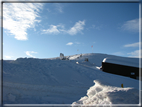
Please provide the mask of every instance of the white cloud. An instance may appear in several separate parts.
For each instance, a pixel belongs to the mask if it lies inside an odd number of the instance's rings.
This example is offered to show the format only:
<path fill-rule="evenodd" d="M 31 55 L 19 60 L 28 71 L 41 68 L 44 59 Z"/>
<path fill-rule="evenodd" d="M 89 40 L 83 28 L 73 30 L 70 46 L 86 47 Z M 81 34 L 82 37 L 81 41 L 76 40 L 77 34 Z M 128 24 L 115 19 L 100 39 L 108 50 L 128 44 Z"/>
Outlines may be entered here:
<path fill-rule="evenodd" d="M 123 46 L 125 47 L 139 47 L 139 44 L 142 44 L 141 42 L 136 42 L 138 43 L 127 44 Z"/>
<path fill-rule="evenodd" d="M 27 51 L 25 52 L 26 54 L 27 55 L 31 57 L 35 57 L 34 58 L 36 57 L 30 54 L 36 54 L 38 52 L 31 51 Z"/>
<path fill-rule="evenodd" d="M 142 59 L 142 50 L 136 50 L 133 52 L 127 53 L 131 56 L 129 57 L 141 57 Z"/>
<path fill-rule="evenodd" d="M 58 11 L 61 13 L 63 13 L 63 5 L 59 4 L 60 3 L 55 3 L 56 9 Z"/>
<path fill-rule="evenodd" d="M 77 22 L 76 23 L 69 31 L 68 29 L 67 33 L 71 34 L 69 35 L 74 35 L 78 33 L 78 32 L 82 32 L 80 31 L 84 29 L 83 25 L 84 26 L 85 25 L 85 21 L 79 21 Z"/>
<path fill-rule="evenodd" d="M 4 15 L 3 21 L 3 25 L 4 29 L 7 29 L 8 30 L 10 34 L 14 35 L 14 38 L 18 40 L 25 40 L 29 39 L 27 37 L 27 32 L 26 32 L 28 28 L 34 28 L 36 22 L 40 22 L 40 20 L 36 20 L 37 17 L 39 17 L 38 13 L 42 7 L 42 4 L 38 3 L 10 3 L 4 3 L 3 8 L 3 17 Z"/>
<path fill-rule="evenodd" d="M 9 56 L 5 55 L 5 57 L 4 55 L 5 59 L 10 59 L 14 56 Z"/>
<path fill-rule="evenodd" d="M 57 29 L 58 25 L 57 26 L 53 25 L 50 25 L 50 28 L 46 30 L 43 30 L 44 33 L 51 33 L 56 34 L 61 32 Z"/>
<path fill-rule="evenodd" d="M 139 19 L 133 19 L 135 20 L 130 20 L 124 23 L 121 28 L 124 30 L 132 31 L 135 32 L 139 32 Z"/>
<path fill-rule="evenodd" d="M 74 45 L 72 44 L 74 43 L 70 42 L 65 45 Z"/>
<path fill-rule="evenodd" d="M 44 33 L 56 34 L 63 33 L 69 33 L 67 34 L 74 35 L 78 33 L 78 32 L 82 32 L 80 31 L 84 29 L 83 25 L 84 26 L 85 25 L 85 21 L 80 21 L 76 22 L 76 23 L 71 29 L 67 30 L 66 31 L 63 24 L 55 25 L 50 25 L 50 28 L 46 30 L 45 29 L 41 31 Z"/>

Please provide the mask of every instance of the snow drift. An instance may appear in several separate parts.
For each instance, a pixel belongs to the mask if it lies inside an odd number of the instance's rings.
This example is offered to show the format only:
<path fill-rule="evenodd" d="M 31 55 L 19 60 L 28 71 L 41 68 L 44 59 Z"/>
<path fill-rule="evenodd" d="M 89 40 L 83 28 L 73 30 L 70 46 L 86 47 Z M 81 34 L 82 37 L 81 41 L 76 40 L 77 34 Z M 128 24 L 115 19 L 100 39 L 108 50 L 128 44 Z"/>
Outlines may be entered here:
<path fill-rule="evenodd" d="M 87 96 L 82 97 L 79 101 L 75 102 L 73 102 L 72 106 L 77 106 L 75 105 L 81 104 L 82 106 L 84 105 L 88 106 L 86 105 L 95 105 L 99 104 L 103 105 L 110 104 L 138 104 L 139 102 L 139 94 L 137 89 L 131 87 L 123 88 L 111 86 L 105 84 L 105 85 L 100 82 L 101 81 L 94 80 L 95 85 L 89 88 L 91 89 L 87 90 Z"/>
<path fill-rule="evenodd" d="M 72 106 L 79 104 L 123 104 L 138 104 L 139 99 L 138 95 L 139 91 L 139 81 L 131 78 L 112 74 L 104 72 L 99 69 L 104 58 L 109 57 L 115 57 L 119 58 L 120 57 L 104 54 L 94 53 L 92 54 L 82 54 L 82 56 L 78 55 L 67 56 L 63 56 L 70 60 L 60 60 L 60 57 L 54 58 L 45 59 L 31 58 L 19 58 L 16 60 L 10 60 L 12 61 L 4 60 L 3 63 L 3 103 L 6 104 L 72 104 Z M 122 83 L 124 84 L 124 88 L 120 88 Z M 88 62 L 84 61 L 85 58 L 88 58 Z M 87 96 L 85 95 L 87 91 Z"/>

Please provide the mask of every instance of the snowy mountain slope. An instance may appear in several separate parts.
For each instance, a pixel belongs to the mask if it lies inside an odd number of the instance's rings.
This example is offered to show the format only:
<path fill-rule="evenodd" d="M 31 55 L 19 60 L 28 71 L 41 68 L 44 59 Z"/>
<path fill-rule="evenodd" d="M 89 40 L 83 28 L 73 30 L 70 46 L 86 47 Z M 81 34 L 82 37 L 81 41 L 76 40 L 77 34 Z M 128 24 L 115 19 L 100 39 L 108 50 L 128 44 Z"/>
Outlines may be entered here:
<path fill-rule="evenodd" d="M 132 61 L 137 64 L 134 65 L 139 67 L 139 59 L 137 58 L 133 58 L 123 57 L 112 55 L 97 53 L 89 53 L 87 54 L 82 54 L 82 58 L 81 56 L 78 60 L 77 56 L 78 57 L 81 55 L 74 55 L 69 57 L 70 60 L 84 61 L 85 58 L 88 58 L 90 63 L 96 65 L 97 66 L 101 66 L 102 64 L 102 60 L 103 62 L 104 58 L 107 58 L 116 59 L 116 61 L 119 60 L 117 61 L 121 60 L 124 61 L 120 63 L 127 62 L 125 63 L 129 62 L 133 62 Z"/>
<path fill-rule="evenodd" d="M 21 83 L 35 84 L 52 85 L 73 85 L 77 83 L 73 81 L 82 81 L 84 84 L 85 80 L 90 81 L 90 78 L 89 78 L 85 75 L 93 72 L 91 71 L 90 71 L 82 73 L 83 71 L 87 71 L 87 68 L 83 67 L 69 61 L 59 60 L 52 60 L 28 59 L 19 59 L 25 61 L 17 61 L 17 60 L 10 63 L 7 63 L 5 60 L 3 64 L 4 66 L 4 71 L 3 71 L 5 75 L 4 76 L 4 80 L 9 81 L 17 82 L 17 80 Z M 63 76 L 64 75 L 66 76 Z"/>
<path fill-rule="evenodd" d="M 42 97 L 46 97 L 42 93 L 42 89 L 46 91 L 47 95 L 49 94 L 48 100 L 50 97 L 54 97 L 47 101 L 49 101 L 50 102 L 45 101 L 44 103 L 61 103 L 63 102 L 68 103 L 72 103 L 76 98 L 76 100 L 80 98 L 80 96 L 85 95 L 86 90 L 91 86 L 93 85 L 93 79 L 91 76 L 91 72 L 92 74 L 93 70 L 88 71 L 87 68 L 79 66 L 76 64 L 69 61 L 55 60 L 25 59 L 19 59 L 17 60 L 9 63 L 9 62 L 4 61 L 3 65 L 4 65 L 3 73 L 4 85 L 4 103 L 32 103 L 43 103 L 42 100 L 40 100 L 36 101 L 37 97 L 41 97 L 38 99 L 42 99 Z M 27 101 L 24 100 L 25 96 L 29 96 L 30 91 L 35 91 L 33 92 L 31 93 L 31 101 L 29 102 L 29 100 Z M 69 96 L 62 101 L 56 100 L 56 97 L 59 96 L 59 98 L 64 96 L 64 94 Z M 8 96 L 9 96 L 9 93 L 12 93 L 14 97 L 15 95 L 15 100 L 11 101 Z M 47 87 L 52 87 L 51 90 L 47 90 L 49 88 Z M 20 95 L 22 100 L 21 101 L 18 95 L 16 94 Z M 41 92 L 37 93 L 36 91 L 41 91 Z M 36 97 L 33 98 L 32 96 L 37 96 Z M 39 88 L 37 87 L 41 87 L 41 90 Z M 11 88 L 12 89 L 14 90 L 12 92 Z M 70 99 L 69 101 L 66 99 Z M 17 91 L 22 90 L 19 92 Z M 61 87 L 66 87 L 64 88 Z M 72 97 L 73 94 L 73 99 Z"/>
<path fill-rule="evenodd" d="M 125 88 L 130 87 L 126 90 L 128 90 L 134 89 L 136 91 L 127 91 L 127 95 L 132 94 L 129 92 L 135 92 L 133 93 L 137 96 L 133 97 L 138 101 L 138 94 L 139 84 L 138 80 L 133 79 L 126 77 L 116 75 L 112 74 L 106 73 L 98 69 L 101 65 L 101 63 L 105 57 L 109 57 L 113 55 L 101 54 L 82 54 L 82 57 L 78 57 L 81 55 L 77 55 L 67 56 L 71 60 L 60 60 L 57 56 L 57 58 L 46 59 L 24 58 L 19 58 L 16 60 L 12 61 L 8 61 L 4 60 L 3 63 L 3 88 L 4 92 L 3 95 L 4 103 L 6 104 L 10 104 L 10 103 L 14 104 L 18 103 L 18 104 L 22 103 L 23 104 L 43 104 L 41 103 L 50 104 L 78 104 L 78 102 L 74 102 L 77 101 L 82 97 L 86 95 L 87 90 L 91 87 L 96 87 L 95 90 L 96 90 L 98 86 L 97 84 L 101 83 L 101 87 L 109 86 L 111 90 L 115 89 L 113 90 L 115 91 L 109 91 L 115 93 L 110 96 L 117 95 L 118 95 L 117 90 L 121 89 L 121 84 L 123 83 Z M 130 100 L 122 102 L 123 101 L 116 101 L 118 100 L 112 101 L 110 100 L 109 104 L 110 103 L 129 103 Z M 88 57 L 89 61 L 90 62 L 85 62 L 84 59 Z M 99 104 L 102 104 L 101 99 L 100 102 L 93 102 Z M 122 94 L 125 90 L 122 89 Z M 138 103 L 135 101 L 131 103 Z M 93 82 L 93 80 L 95 82 L 95 86 Z M 86 104 L 84 103 L 79 103 L 81 104 Z M 118 56 L 114 56 L 112 57 L 116 57 Z M 103 90 L 102 93 L 103 95 Z"/>

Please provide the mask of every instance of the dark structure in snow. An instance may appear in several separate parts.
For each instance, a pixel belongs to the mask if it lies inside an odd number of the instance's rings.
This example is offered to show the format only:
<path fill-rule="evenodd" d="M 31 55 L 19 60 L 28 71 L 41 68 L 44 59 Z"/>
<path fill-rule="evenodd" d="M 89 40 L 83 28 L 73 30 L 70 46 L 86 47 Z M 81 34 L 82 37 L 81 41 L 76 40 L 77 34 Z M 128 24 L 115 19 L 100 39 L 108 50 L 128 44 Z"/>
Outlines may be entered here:
<path fill-rule="evenodd" d="M 62 53 L 60 53 L 60 57 L 63 58 L 64 56 L 64 54 Z"/>
<path fill-rule="evenodd" d="M 123 58 L 114 59 L 112 58 L 105 58 L 102 63 L 102 71 L 114 74 L 125 76 L 130 77 L 136 79 L 140 78 L 139 77 L 139 68 L 140 70 L 139 65 L 139 59 L 137 58 L 125 58 L 127 59 Z"/>

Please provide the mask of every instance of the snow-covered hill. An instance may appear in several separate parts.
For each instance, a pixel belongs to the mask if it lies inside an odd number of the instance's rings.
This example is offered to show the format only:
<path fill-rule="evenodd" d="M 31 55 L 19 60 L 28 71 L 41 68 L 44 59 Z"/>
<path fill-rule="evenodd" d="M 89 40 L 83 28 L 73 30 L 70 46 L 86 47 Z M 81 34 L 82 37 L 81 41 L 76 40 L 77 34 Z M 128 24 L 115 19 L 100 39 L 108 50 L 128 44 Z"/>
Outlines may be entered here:
<path fill-rule="evenodd" d="M 3 63 L 3 100 L 4 104 L 60 104 L 72 104 L 72 106 L 79 104 L 135 104 L 139 104 L 139 81 L 128 77 L 120 76 L 104 72 L 99 69 L 104 58 L 109 57 L 115 57 L 120 58 L 117 56 L 109 55 L 105 54 L 93 53 L 91 54 L 82 54 L 82 58 L 80 55 L 65 56 L 70 60 L 60 60 L 60 57 L 47 59 L 27 58 L 19 58 L 16 60 L 10 61 L 4 60 Z M 125 88 L 121 88 L 121 84 L 123 84 Z M 88 57 L 88 62 L 84 61 Z"/>

